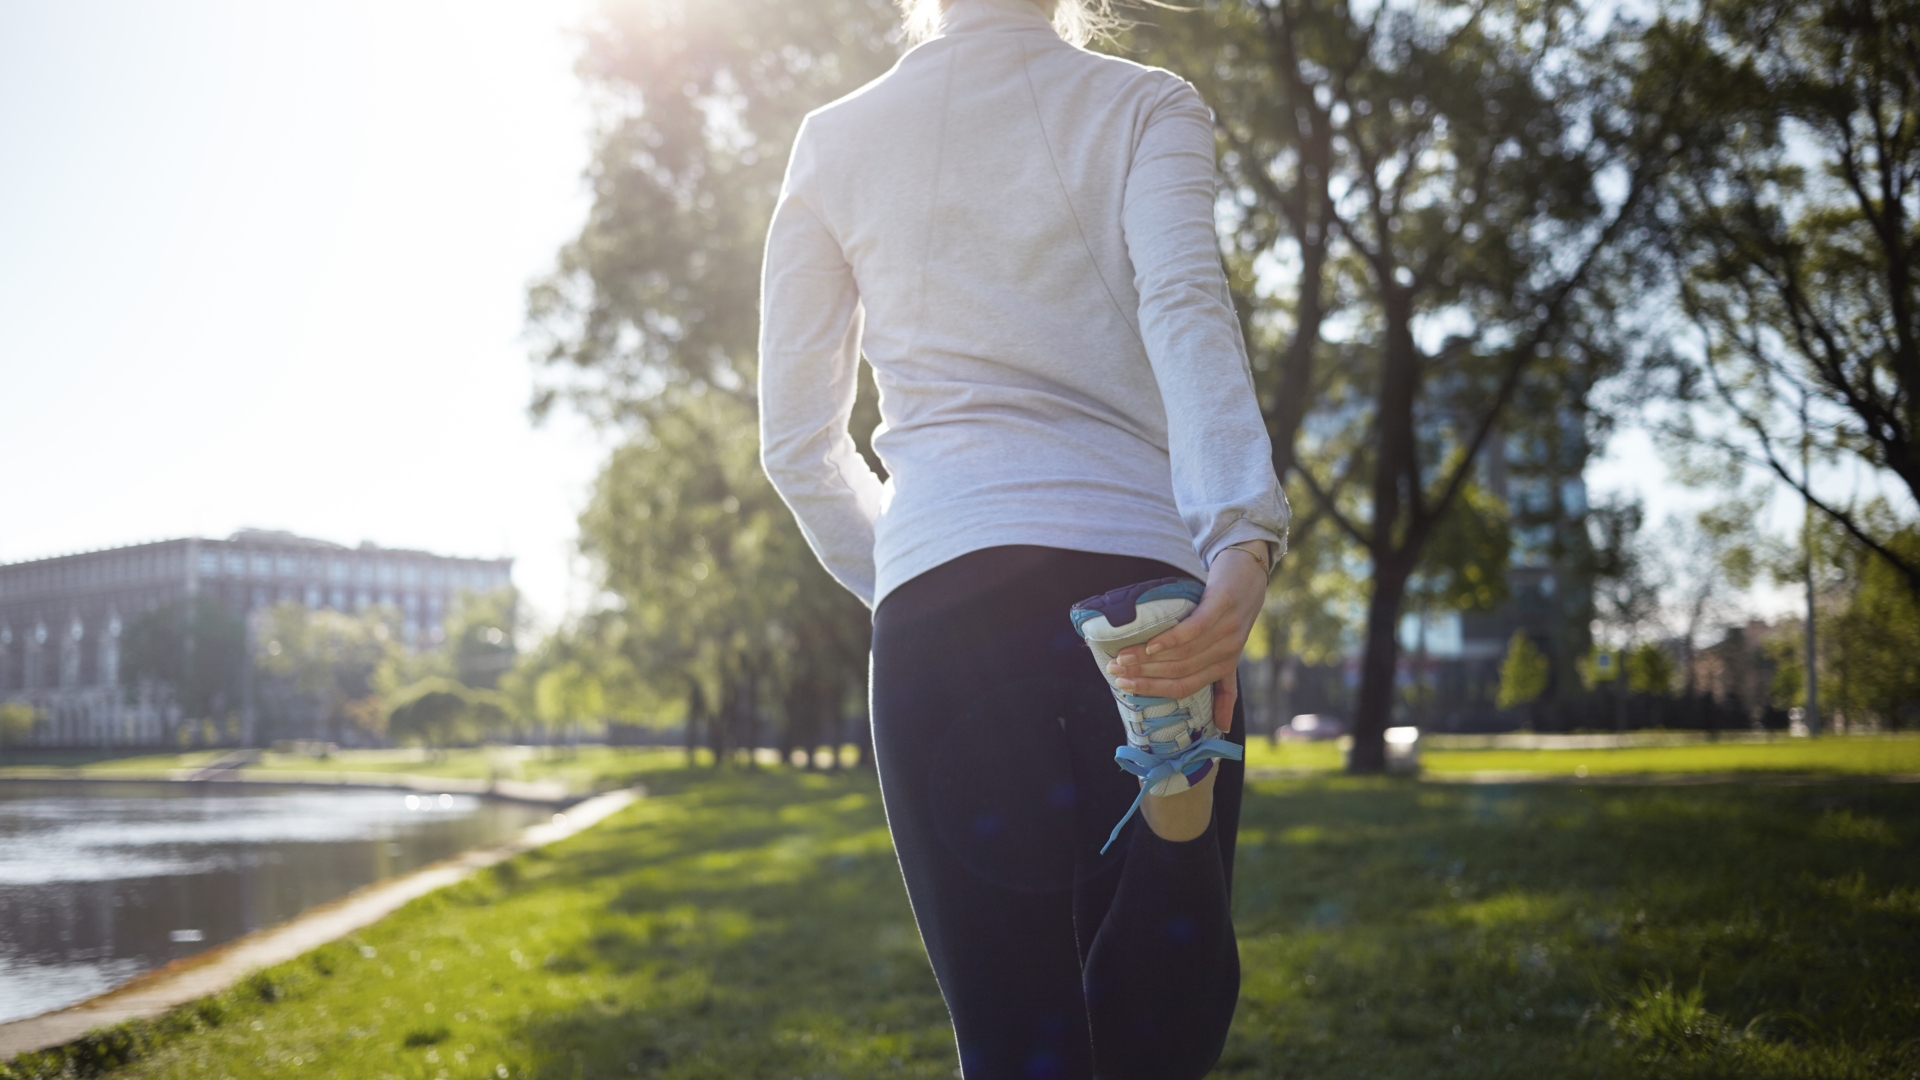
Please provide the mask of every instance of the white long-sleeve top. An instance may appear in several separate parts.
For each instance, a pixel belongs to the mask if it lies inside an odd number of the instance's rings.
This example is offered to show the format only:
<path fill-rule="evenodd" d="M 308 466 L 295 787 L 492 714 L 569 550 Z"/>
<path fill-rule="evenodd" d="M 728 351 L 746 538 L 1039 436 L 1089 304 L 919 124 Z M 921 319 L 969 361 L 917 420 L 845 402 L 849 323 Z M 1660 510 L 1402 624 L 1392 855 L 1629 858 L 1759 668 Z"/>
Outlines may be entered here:
<path fill-rule="evenodd" d="M 763 281 L 759 387 L 763 464 L 827 569 L 871 607 L 909 579 L 975 549 L 1022 544 L 1154 558 L 1202 577 L 1215 555 L 1234 543 L 1264 539 L 1283 552 L 1288 518 L 1216 246 L 1214 145 L 1210 113 L 1193 87 L 1172 74 L 1066 44 L 1030 0 L 955 0 L 938 36 L 908 52 L 888 74 L 808 116 L 797 138 L 768 240 Z M 859 455 L 847 430 L 863 350 L 878 381 L 882 422 L 873 444 L 890 477 L 884 485 Z"/>

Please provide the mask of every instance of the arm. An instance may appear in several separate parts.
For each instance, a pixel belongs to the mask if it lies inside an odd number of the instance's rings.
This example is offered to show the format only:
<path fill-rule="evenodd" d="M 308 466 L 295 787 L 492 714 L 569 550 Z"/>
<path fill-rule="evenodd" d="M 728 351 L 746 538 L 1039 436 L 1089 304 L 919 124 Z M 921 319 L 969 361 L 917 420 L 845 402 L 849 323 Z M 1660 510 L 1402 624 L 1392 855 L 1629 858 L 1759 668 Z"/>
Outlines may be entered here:
<path fill-rule="evenodd" d="M 871 607 L 875 596 L 874 525 L 882 503 L 882 483 L 859 455 L 847 428 L 854 401 L 863 313 L 853 275 L 839 245 L 805 195 L 810 158 L 803 127 L 769 231 L 762 288 L 759 385 L 762 462 L 767 475 L 793 512 L 808 542 L 830 573 Z"/>
<path fill-rule="evenodd" d="M 1285 550 L 1289 512 L 1273 470 L 1271 450 L 1219 256 L 1214 222 L 1215 164 L 1212 117 L 1191 85 L 1174 80 L 1153 108 L 1130 168 L 1123 223 L 1135 275 L 1142 338 L 1165 404 L 1175 500 L 1210 574 L 1202 604 L 1176 628 L 1115 658 L 1112 668 L 1127 691 L 1181 697 L 1214 683 L 1216 712 L 1225 729 L 1237 694 L 1234 670 L 1264 599 L 1268 568 Z"/>
<path fill-rule="evenodd" d="M 1202 561 L 1209 566 L 1228 546 L 1254 540 L 1269 542 L 1274 557 L 1284 552 L 1289 512 L 1273 470 L 1271 448 L 1252 382 L 1248 361 L 1219 256 L 1214 219 L 1216 180 L 1212 117 L 1195 89 L 1173 79 L 1149 116 L 1129 172 L 1122 222 L 1138 295 L 1140 331 L 1165 404 L 1175 497 Z"/>

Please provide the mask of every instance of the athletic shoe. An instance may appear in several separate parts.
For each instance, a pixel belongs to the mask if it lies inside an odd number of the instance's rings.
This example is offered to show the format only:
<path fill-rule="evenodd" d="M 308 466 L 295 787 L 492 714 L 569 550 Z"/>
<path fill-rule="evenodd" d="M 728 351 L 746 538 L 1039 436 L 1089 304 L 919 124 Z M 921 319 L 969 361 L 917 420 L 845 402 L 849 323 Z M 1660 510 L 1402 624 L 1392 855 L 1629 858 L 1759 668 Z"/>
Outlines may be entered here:
<path fill-rule="evenodd" d="M 1106 852 L 1146 795 L 1166 796 L 1187 790 L 1205 778 L 1215 759 L 1242 759 L 1242 748 L 1228 741 L 1213 722 L 1213 687 L 1209 685 L 1180 699 L 1138 695 L 1121 690 L 1106 665 L 1126 647 L 1143 643 L 1174 626 L 1197 607 L 1204 590 L 1200 583 L 1190 579 L 1165 578 L 1121 588 L 1073 605 L 1070 615 L 1077 632 L 1090 648 L 1117 702 L 1128 741 L 1116 749 L 1115 762 L 1141 780 L 1141 792 L 1101 849 Z"/>

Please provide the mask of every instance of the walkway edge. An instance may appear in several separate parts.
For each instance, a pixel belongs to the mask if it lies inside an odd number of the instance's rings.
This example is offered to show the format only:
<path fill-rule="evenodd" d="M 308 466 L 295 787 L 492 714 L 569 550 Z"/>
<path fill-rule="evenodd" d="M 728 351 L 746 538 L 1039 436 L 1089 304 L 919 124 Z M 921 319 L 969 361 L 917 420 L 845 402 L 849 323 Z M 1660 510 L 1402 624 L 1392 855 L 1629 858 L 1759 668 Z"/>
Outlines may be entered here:
<path fill-rule="evenodd" d="M 55 774 L 21 775 L 17 771 L 0 770 L 0 783 L 17 785 L 40 784 L 112 784 L 145 783 L 213 785 L 236 788 L 271 788 L 278 787 L 407 791 L 429 794 L 458 793 L 562 809 L 581 800 L 560 782 L 440 777 L 422 774 L 315 771 L 267 771 L 239 776 L 227 771 L 213 777 L 195 777 L 196 770 L 179 769 L 164 772 L 123 775 L 59 775 Z"/>
<path fill-rule="evenodd" d="M 149 1019 L 197 999 L 226 990 L 254 971 L 284 962 L 375 923 L 412 900 L 455 883 L 511 857 L 579 833 L 634 802 L 645 793 L 644 787 L 605 793 L 580 802 L 548 823 L 532 826 L 504 844 L 472 850 L 404 876 L 371 884 L 328 903 L 311 908 L 290 920 L 149 972 L 114 990 L 65 1009 L 0 1025 L 0 1063 L 21 1054 L 64 1045 L 95 1029 L 138 1019 Z"/>

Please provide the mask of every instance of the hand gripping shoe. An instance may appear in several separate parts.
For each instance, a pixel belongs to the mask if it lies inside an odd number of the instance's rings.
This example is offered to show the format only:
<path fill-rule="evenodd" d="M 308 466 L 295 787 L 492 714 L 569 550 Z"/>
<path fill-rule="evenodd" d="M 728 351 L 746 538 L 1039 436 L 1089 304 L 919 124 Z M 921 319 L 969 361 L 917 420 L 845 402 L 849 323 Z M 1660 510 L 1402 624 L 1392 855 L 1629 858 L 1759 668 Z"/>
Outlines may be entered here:
<path fill-rule="evenodd" d="M 1128 586 L 1073 604 L 1070 615 L 1078 635 L 1088 644 L 1117 702 L 1128 741 L 1116 749 L 1115 760 L 1122 768 L 1140 778 L 1142 789 L 1101 850 L 1106 852 L 1146 795 L 1165 796 L 1185 791 L 1204 778 L 1215 758 L 1242 759 L 1242 748 L 1226 739 L 1213 722 L 1213 688 L 1210 684 L 1180 699 L 1137 695 L 1121 690 L 1107 671 L 1108 662 L 1126 647 L 1143 643 L 1169 629 L 1197 607 L 1203 593 L 1203 585 L 1190 579 L 1165 578 Z"/>

